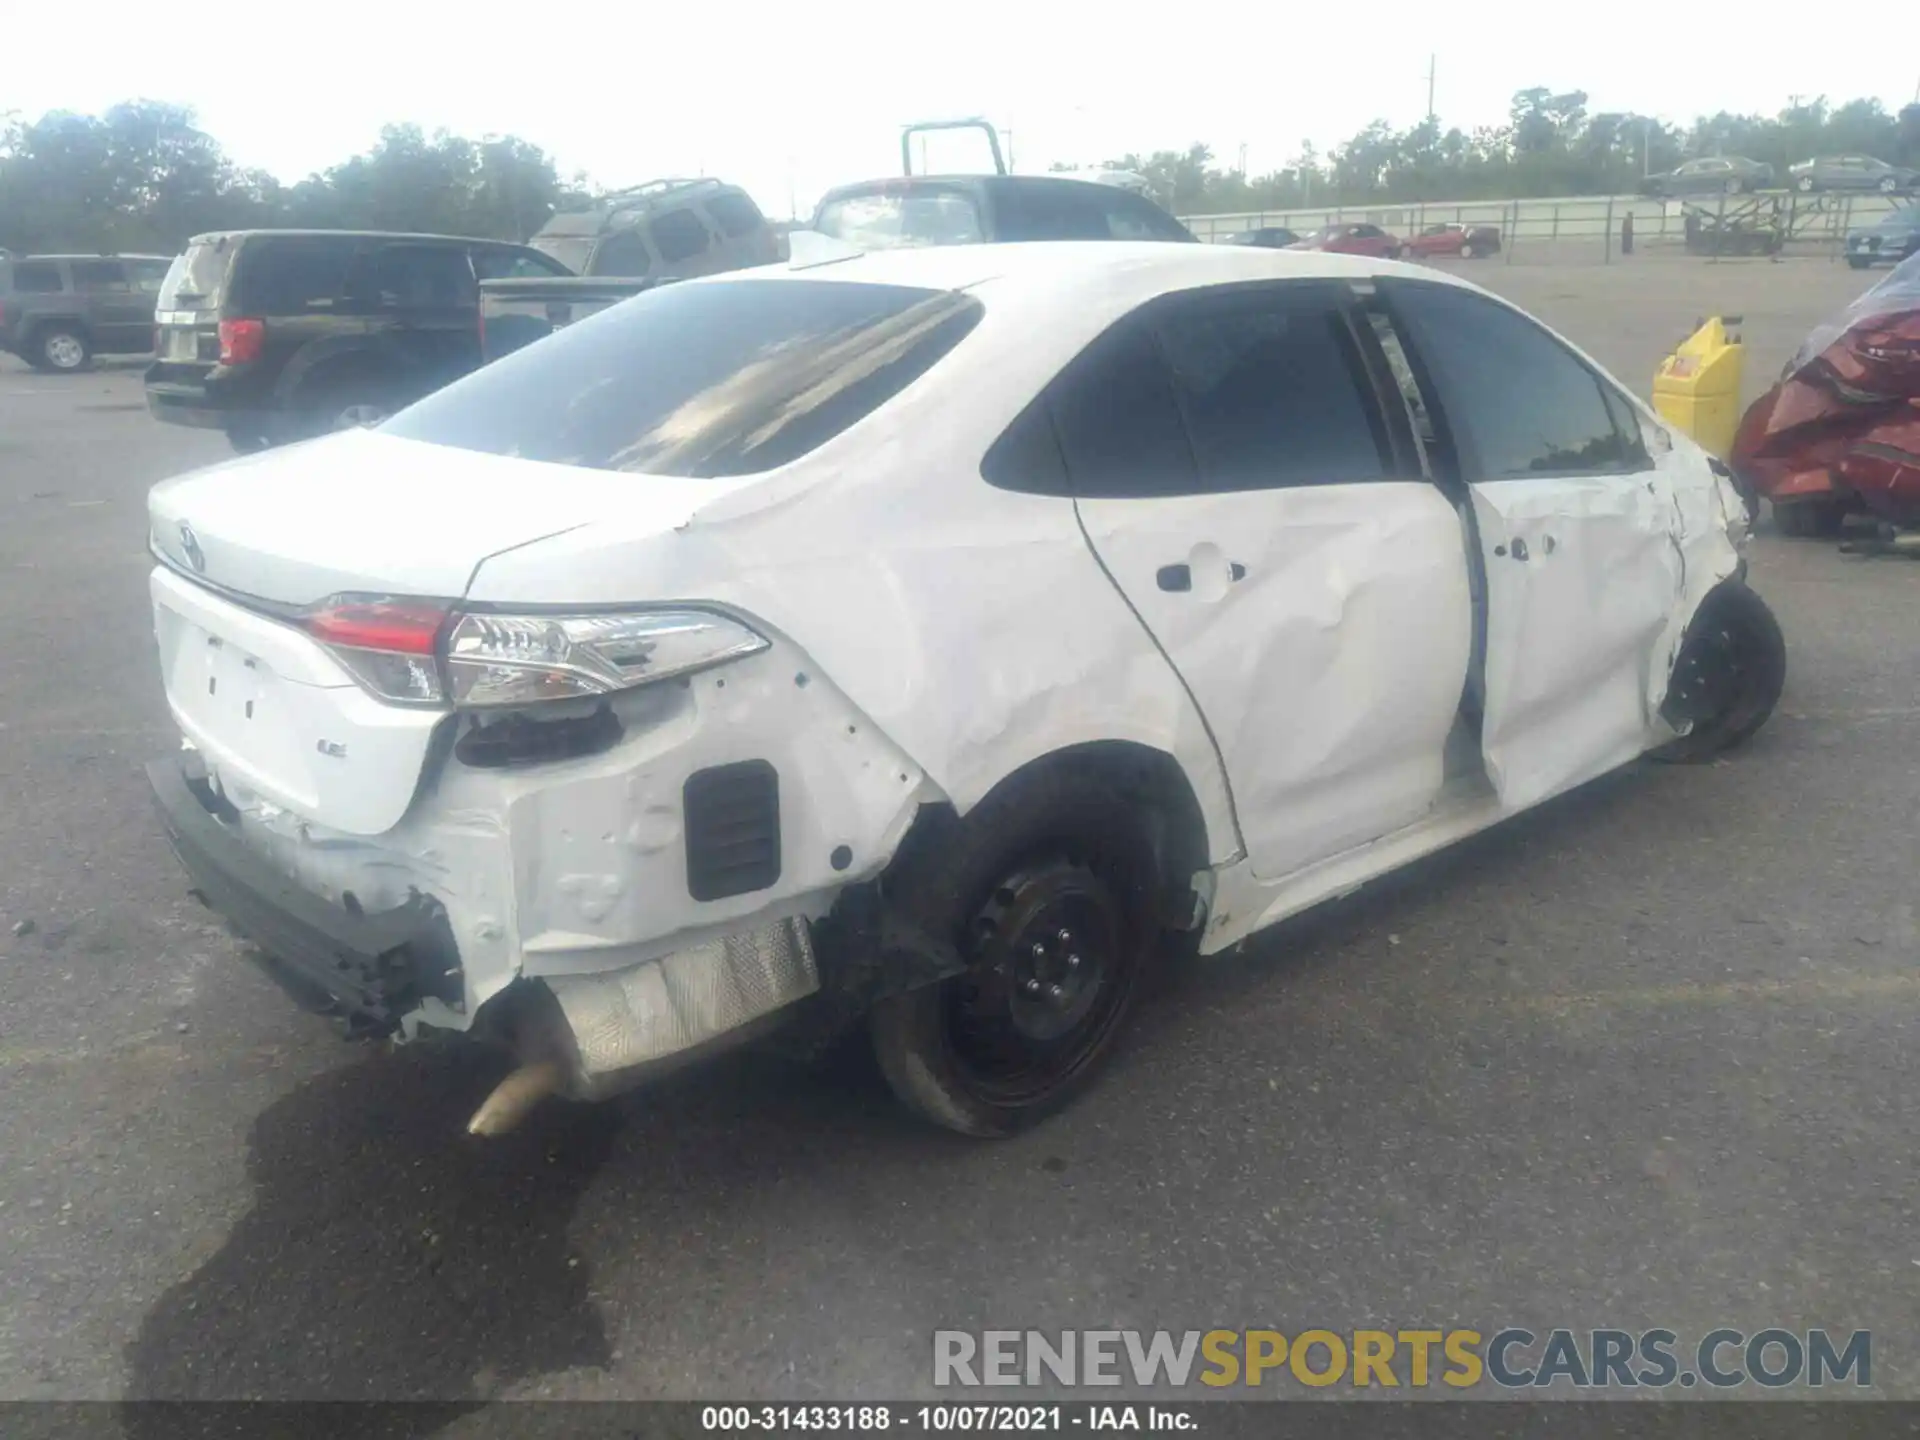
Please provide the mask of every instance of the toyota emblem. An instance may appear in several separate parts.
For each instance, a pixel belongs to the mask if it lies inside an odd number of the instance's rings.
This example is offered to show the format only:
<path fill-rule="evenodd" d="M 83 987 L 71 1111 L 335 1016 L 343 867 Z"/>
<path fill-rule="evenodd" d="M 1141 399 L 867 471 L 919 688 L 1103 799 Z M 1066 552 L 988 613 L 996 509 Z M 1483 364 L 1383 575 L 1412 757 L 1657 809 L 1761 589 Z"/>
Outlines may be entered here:
<path fill-rule="evenodd" d="M 179 534 L 183 552 L 196 573 L 204 573 L 206 566 L 206 558 L 194 532 L 189 524 L 183 521 L 179 525 Z"/>

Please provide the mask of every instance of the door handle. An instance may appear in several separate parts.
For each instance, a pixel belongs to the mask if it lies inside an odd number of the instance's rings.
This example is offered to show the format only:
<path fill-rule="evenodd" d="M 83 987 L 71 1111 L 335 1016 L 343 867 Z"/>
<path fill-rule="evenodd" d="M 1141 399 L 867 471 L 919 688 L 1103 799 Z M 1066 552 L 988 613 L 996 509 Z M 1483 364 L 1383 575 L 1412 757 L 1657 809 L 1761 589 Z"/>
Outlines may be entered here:
<path fill-rule="evenodd" d="M 1156 573 L 1156 582 L 1162 591 L 1175 592 L 1189 592 L 1192 587 L 1191 569 L 1186 563 L 1162 566 Z"/>

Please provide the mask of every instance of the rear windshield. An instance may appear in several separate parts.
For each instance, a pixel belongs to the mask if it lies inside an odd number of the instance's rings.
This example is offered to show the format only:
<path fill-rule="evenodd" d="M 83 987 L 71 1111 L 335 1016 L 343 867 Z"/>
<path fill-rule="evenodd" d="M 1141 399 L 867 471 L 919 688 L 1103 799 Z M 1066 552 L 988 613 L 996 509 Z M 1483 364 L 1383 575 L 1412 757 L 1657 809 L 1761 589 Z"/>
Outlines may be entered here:
<path fill-rule="evenodd" d="M 914 189 L 883 193 L 858 194 L 829 200 L 822 206 L 813 229 L 864 249 L 952 245 L 984 242 L 985 236 L 979 211 L 969 193 L 955 189 Z"/>
<path fill-rule="evenodd" d="M 161 285 L 156 307 L 161 310 L 212 310 L 217 308 L 224 290 L 226 275 L 233 248 L 231 242 L 222 239 L 209 241 L 196 240 L 172 262 Z"/>
<path fill-rule="evenodd" d="M 983 310 L 978 300 L 955 292 L 832 281 L 743 279 L 668 285 L 621 303 L 493 363 L 401 412 L 380 428 L 401 437 L 470 450 L 599 469 L 704 478 L 758 473 L 799 458 L 882 406 L 951 351 L 974 328 Z"/>

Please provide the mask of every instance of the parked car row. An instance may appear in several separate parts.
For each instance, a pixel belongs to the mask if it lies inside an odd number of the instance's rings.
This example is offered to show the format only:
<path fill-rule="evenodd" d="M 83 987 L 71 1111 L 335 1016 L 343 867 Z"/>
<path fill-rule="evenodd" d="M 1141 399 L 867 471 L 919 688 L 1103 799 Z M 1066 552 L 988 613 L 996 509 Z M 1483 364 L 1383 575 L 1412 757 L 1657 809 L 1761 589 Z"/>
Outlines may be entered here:
<path fill-rule="evenodd" d="M 86 368 L 95 355 L 143 354 L 152 348 L 154 304 L 172 257 L 151 255 L 42 255 L 11 257 L 0 254 L 0 351 L 11 353 L 44 372 L 73 372 Z"/>
<path fill-rule="evenodd" d="M 1920 170 L 1893 165 L 1868 155 L 1842 155 L 1810 159 L 1788 166 L 1785 184 L 1799 193 L 1834 192 L 1874 192 L 1891 195 L 1920 189 Z M 1640 189 L 1649 196 L 1676 197 L 1713 194 L 1737 195 L 1748 192 L 1776 188 L 1779 182 L 1773 165 L 1738 155 L 1705 157 L 1687 161 L 1672 171 L 1646 177 Z"/>
<path fill-rule="evenodd" d="M 1379 258 L 1480 258 L 1500 251 L 1502 234 L 1497 226 L 1452 222 L 1429 225 L 1416 236 L 1404 242 L 1375 224 L 1343 222 L 1327 225 L 1305 236 L 1285 227 L 1262 227 L 1222 237 L 1217 243 L 1364 255 Z"/>

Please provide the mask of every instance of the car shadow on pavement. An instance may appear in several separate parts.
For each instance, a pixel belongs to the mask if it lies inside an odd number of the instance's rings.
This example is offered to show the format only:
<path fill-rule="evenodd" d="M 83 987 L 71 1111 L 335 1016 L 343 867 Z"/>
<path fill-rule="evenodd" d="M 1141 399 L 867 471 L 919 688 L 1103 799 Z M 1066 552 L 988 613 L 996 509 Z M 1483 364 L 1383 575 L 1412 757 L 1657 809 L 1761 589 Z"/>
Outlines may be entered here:
<path fill-rule="evenodd" d="M 622 1118 L 618 1107 L 552 1104 L 535 1125 L 486 1143 L 465 1135 L 464 1122 L 502 1070 L 489 1056 L 452 1047 L 422 1046 L 351 1062 L 300 1085 L 259 1115 L 249 1139 L 253 1202 L 217 1252 L 152 1306 L 128 1352 L 130 1400 L 357 1400 L 415 1398 L 448 1402 L 382 1414 L 382 1435 L 426 1435 L 520 1379 L 607 1363 L 608 1343 L 590 1293 L 590 1267 L 568 1240 L 575 1208 L 612 1150 Z M 121 1414 L 132 1440 L 206 1434 L 207 1411 L 132 1403 Z M 292 1434 L 355 1434 L 367 1416 L 307 1406 Z"/>

